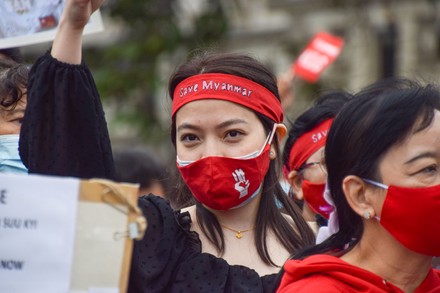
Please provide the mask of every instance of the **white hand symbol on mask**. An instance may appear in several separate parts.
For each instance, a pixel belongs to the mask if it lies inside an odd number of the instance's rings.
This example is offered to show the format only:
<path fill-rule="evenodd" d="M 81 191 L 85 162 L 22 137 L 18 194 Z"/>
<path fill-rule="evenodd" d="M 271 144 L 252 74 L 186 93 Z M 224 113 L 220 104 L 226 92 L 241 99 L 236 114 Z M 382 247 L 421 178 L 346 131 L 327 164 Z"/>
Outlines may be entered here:
<path fill-rule="evenodd" d="M 239 198 L 241 198 L 247 195 L 248 193 L 248 189 L 250 185 L 249 180 L 248 181 L 245 177 L 245 174 L 242 169 L 236 169 L 232 174 L 236 182 L 235 187 L 236 190 L 240 192 L 240 194 Z"/>

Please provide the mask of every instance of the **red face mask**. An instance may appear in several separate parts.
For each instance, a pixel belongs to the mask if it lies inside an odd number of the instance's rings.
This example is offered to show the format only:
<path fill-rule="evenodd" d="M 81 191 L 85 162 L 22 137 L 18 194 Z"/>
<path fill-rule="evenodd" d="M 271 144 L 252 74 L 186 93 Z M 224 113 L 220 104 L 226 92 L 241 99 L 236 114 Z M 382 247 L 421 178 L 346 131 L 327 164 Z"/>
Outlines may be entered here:
<path fill-rule="evenodd" d="M 194 162 L 184 162 L 177 159 L 177 166 L 181 174 L 183 179 L 191 191 L 193 195 L 199 202 L 212 209 L 217 210 L 227 210 L 245 205 L 261 191 L 263 180 L 268 170 L 270 161 L 269 153 L 270 147 L 271 135 L 269 135 L 270 139 L 267 140 L 262 150 L 240 158 L 234 158 L 214 156 L 203 158 Z"/>
<path fill-rule="evenodd" d="M 304 179 L 302 181 L 302 188 L 304 199 L 305 201 L 314 213 L 319 213 L 328 220 L 330 214 L 333 210 L 333 208 L 324 198 L 325 184 L 316 184 Z"/>
<path fill-rule="evenodd" d="M 413 188 L 394 186 L 389 186 L 369 180 L 363 179 L 367 182 L 371 184 L 387 190 L 386 198 L 382 210 L 381 217 L 377 218 L 382 226 L 401 243 L 409 249 L 422 254 L 432 256 L 440 256 L 440 235 L 439 231 L 440 219 L 440 185 L 421 188 Z"/>

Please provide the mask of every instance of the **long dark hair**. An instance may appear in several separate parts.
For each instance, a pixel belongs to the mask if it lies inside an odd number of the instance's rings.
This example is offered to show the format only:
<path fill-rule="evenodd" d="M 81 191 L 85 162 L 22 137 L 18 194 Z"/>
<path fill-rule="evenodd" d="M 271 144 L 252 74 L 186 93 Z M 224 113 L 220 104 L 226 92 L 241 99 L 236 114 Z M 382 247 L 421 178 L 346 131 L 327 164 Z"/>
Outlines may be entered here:
<path fill-rule="evenodd" d="M 342 180 L 349 175 L 355 175 L 362 178 L 367 178 L 381 182 L 378 166 L 385 153 L 392 147 L 402 142 L 409 136 L 430 126 L 433 120 L 435 110 L 440 110 L 440 93 L 438 87 L 431 84 L 423 85 L 418 82 L 405 79 L 396 79 L 378 82 L 354 95 L 353 99 L 345 105 L 332 124 L 327 140 L 325 152 L 328 171 L 328 180 L 329 188 L 337 210 L 339 225 L 339 231 L 319 245 L 306 249 L 294 256 L 297 260 L 313 254 L 324 253 L 331 253 L 340 254 L 350 250 L 359 242 L 364 230 L 362 219 L 352 210 L 347 201 L 342 188 Z"/>
<path fill-rule="evenodd" d="M 276 160 L 272 160 L 264 180 L 263 189 L 254 232 L 257 250 L 262 260 L 267 264 L 276 265 L 270 258 L 266 241 L 269 231 L 273 230 L 278 239 L 287 250 L 293 253 L 299 249 L 314 244 L 314 235 L 310 228 L 301 215 L 301 211 L 287 198 L 279 183 L 279 179 L 281 167 L 281 159 L 278 155 Z M 171 78 L 169 84 L 169 94 L 171 98 L 177 85 L 183 80 L 191 76 L 203 73 L 221 73 L 230 74 L 246 78 L 262 85 L 269 90 L 279 99 L 279 95 L 275 76 L 259 62 L 249 56 L 238 54 L 206 53 L 197 56 L 179 67 Z M 196 202 L 196 214 L 199 220 L 200 227 L 209 240 L 217 249 L 221 256 L 224 251 L 225 245 L 223 232 L 217 218 L 201 204 Z M 263 115 L 256 113 L 267 133 L 272 130 L 274 122 Z M 281 213 L 276 204 L 275 198 L 279 200 L 285 209 L 286 213 L 294 220 L 297 230 L 292 226 Z M 176 195 L 186 198 L 192 197 L 188 187 L 180 189 L 180 194 Z M 176 144 L 176 134 L 175 121 L 172 122 L 171 140 Z M 275 135 L 273 140 L 279 153 L 278 139 Z"/>

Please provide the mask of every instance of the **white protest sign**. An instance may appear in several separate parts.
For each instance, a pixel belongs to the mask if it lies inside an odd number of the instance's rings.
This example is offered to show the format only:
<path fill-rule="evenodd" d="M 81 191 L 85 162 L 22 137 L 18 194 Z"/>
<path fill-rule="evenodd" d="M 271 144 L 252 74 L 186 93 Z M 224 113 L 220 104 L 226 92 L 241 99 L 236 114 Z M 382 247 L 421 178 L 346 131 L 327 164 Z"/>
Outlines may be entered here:
<path fill-rule="evenodd" d="M 2 0 L 0 3 L 0 49 L 3 48 L 17 47 L 50 41 L 54 39 L 60 20 L 64 6 L 65 0 L 40 0 L 36 1 L 32 0 L 19 0 L 8 1 Z M 91 17 L 89 23 L 85 26 L 84 34 L 101 32 L 104 28 L 100 12 L 98 9 Z"/>
<path fill-rule="evenodd" d="M 76 218 L 80 179 L 30 175 L 0 174 L 0 292 L 16 292 L 25 293 L 30 292 L 59 293 L 68 292 L 70 287 Z"/>

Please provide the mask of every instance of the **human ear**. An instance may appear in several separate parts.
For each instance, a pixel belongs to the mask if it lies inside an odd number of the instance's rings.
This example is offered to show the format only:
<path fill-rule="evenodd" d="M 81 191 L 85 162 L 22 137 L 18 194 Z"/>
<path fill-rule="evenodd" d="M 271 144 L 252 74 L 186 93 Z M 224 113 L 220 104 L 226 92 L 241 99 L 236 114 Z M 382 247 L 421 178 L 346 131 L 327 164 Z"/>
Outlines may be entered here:
<path fill-rule="evenodd" d="M 351 175 L 345 177 L 342 183 L 342 187 L 346 198 L 348 203 L 355 213 L 364 218 L 369 219 L 375 216 L 375 210 L 370 197 L 371 189 L 367 188 L 366 183 L 362 179 L 357 176 Z"/>
<path fill-rule="evenodd" d="M 275 131 L 276 135 L 277 133 L 278 142 L 281 142 L 284 138 L 287 132 L 287 129 L 285 125 L 283 124 L 276 124 Z M 270 159 L 272 160 L 276 158 L 277 154 L 276 148 L 273 142 L 274 141 L 272 141 L 270 149 Z"/>
<path fill-rule="evenodd" d="M 294 197 L 299 200 L 303 200 L 302 183 L 302 178 L 299 173 L 295 170 L 291 171 L 290 171 L 287 177 L 287 179 L 289 183 L 290 184 L 294 194 Z"/>
<path fill-rule="evenodd" d="M 287 129 L 285 125 L 281 123 L 278 123 L 276 127 L 276 132 L 278 139 L 279 142 L 283 140 L 287 133 Z"/>

